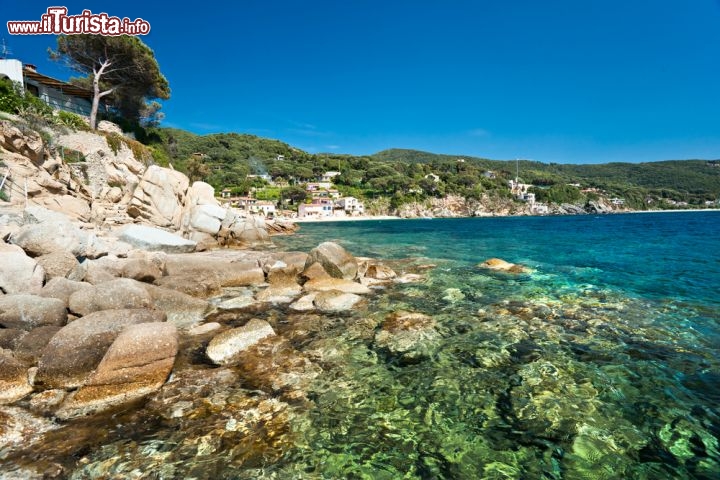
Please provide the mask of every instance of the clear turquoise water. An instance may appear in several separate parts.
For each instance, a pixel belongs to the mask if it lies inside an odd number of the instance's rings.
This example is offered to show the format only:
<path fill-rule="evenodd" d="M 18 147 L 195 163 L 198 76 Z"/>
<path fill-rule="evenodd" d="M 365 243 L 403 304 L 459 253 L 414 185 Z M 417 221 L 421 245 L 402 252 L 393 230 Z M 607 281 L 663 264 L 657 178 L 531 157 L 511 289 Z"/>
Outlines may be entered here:
<path fill-rule="evenodd" d="M 436 263 L 425 282 L 398 287 L 371 308 L 378 314 L 400 309 L 426 313 L 436 320 L 442 339 L 427 360 L 407 366 L 343 334 L 345 343 L 356 346 L 347 354 L 348 359 L 319 390 L 333 392 L 331 400 L 318 393 L 311 421 L 302 426 L 307 444 L 287 457 L 287 472 L 304 465 L 304 470 L 325 477 L 384 478 L 720 478 L 720 358 L 720 212 L 696 212 L 601 216 L 385 221 L 303 225 L 298 235 L 277 240 L 281 248 L 306 250 L 331 238 L 358 256 L 415 260 L 396 266 Z M 519 277 L 491 274 L 475 267 L 490 256 L 530 266 L 535 272 Z"/>
<path fill-rule="evenodd" d="M 282 305 L 241 314 L 229 321 L 237 325 L 253 317 L 265 318 L 292 347 L 263 352 L 268 368 L 254 382 L 231 369 L 217 369 L 204 360 L 204 343 L 184 347 L 191 354 L 176 365 L 178 379 L 137 407 L 108 417 L 71 422 L 18 452 L 5 453 L 0 445 L 0 472 L 23 468 L 41 472 L 62 472 L 58 478 L 333 479 L 720 479 L 720 212 L 699 212 L 601 216 L 384 221 L 307 224 L 294 236 L 274 238 L 280 249 L 308 251 L 323 240 L 336 240 L 355 255 L 386 259 L 397 272 L 424 274 L 421 282 L 389 285 L 350 313 L 331 315 L 293 313 Z M 404 355 L 381 341 L 384 320 L 400 309 L 425 315 L 433 321 Z M 475 265 L 491 256 L 532 267 L 531 274 L 511 275 L 486 272 Z M 266 386 L 290 371 L 284 382 L 300 382 L 301 401 Z M 302 358 L 312 363 L 318 376 L 302 377 Z"/>

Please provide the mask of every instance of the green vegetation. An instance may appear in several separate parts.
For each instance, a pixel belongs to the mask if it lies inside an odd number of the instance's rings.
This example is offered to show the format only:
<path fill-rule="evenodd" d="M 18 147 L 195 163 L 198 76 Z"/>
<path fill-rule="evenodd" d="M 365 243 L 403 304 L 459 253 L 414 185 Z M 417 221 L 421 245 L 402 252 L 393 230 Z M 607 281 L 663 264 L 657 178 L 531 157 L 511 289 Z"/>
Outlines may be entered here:
<path fill-rule="evenodd" d="M 519 169 L 521 182 L 534 185 L 532 190 L 539 201 L 580 204 L 597 199 L 601 196 L 623 198 L 626 205 L 635 209 L 672 208 L 679 202 L 686 202 L 691 206 L 720 198 L 720 166 L 713 166 L 712 162 L 695 160 L 646 163 L 616 163 L 601 165 L 558 165 L 522 160 L 518 162 L 435 154 L 410 150 L 388 150 L 367 156 L 332 154 L 309 154 L 279 141 L 236 133 L 199 136 L 179 129 L 153 128 L 147 130 L 147 137 L 154 158 L 162 158 L 194 179 L 201 179 L 213 185 L 217 191 L 229 187 L 233 193 L 245 194 L 255 187 L 258 197 L 274 200 L 281 198 L 294 204 L 305 200 L 296 187 L 306 182 L 315 181 L 326 171 L 340 171 L 333 181 L 340 193 L 366 200 L 367 205 L 377 204 L 379 208 L 396 208 L 404 203 L 455 194 L 480 200 L 483 196 L 511 198 L 508 183 Z M 259 178 L 247 179 L 248 174 L 258 175 L 267 174 L 276 182 L 286 182 L 291 186 L 282 190 L 267 188 L 266 182 Z"/>
<path fill-rule="evenodd" d="M 73 82 L 95 92 L 90 115 L 90 127 L 95 130 L 99 100 L 104 97 L 108 98 L 115 112 L 121 116 L 148 125 L 158 125 L 160 104 L 154 99 L 167 99 L 171 96 L 168 82 L 160 71 L 153 51 L 136 36 L 62 35 L 57 38 L 57 51 L 51 52 L 51 58 L 65 61 L 70 67 L 87 77 L 72 79 Z"/>

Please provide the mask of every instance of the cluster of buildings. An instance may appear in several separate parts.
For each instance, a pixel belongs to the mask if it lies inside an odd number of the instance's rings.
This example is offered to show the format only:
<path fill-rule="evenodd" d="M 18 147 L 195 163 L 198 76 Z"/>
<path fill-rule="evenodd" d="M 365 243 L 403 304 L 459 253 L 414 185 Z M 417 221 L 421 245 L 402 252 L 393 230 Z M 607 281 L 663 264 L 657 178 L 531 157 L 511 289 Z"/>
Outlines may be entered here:
<path fill-rule="evenodd" d="M 319 177 L 316 182 L 309 182 L 305 184 L 307 199 L 298 205 L 298 210 L 296 214 L 298 218 L 319 218 L 357 216 L 364 214 L 364 203 L 353 197 L 342 197 L 339 191 L 333 187 L 333 179 L 341 174 L 336 171 L 328 171 Z M 285 211 L 279 212 L 276 202 L 254 198 L 251 191 L 250 196 L 233 197 L 229 188 L 221 191 L 221 197 L 229 202 L 232 206 L 256 215 L 272 218 L 280 214 L 289 216 L 290 212 Z M 271 183 L 272 179 L 266 178 L 268 175 L 248 175 L 249 178 L 258 177 Z"/>

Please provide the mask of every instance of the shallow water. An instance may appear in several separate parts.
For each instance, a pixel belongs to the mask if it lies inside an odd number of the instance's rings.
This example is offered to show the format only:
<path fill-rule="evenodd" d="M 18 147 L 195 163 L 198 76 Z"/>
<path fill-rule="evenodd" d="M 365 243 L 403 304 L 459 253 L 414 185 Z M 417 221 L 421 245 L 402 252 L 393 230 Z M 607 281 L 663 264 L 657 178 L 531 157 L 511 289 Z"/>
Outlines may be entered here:
<path fill-rule="evenodd" d="M 69 478 L 442 478 L 649 479 L 678 478 L 715 479 L 720 475 L 720 297 L 720 212 L 568 217 L 382 221 L 303 225 L 298 235 L 276 239 L 280 249 L 307 251 L 322 241 L 336 240 L 356 255 L 387 259 L 396 272 L 422 272 L 423 282 L 392 285 L 350 314 L 325 316 L 290 313 L 281 308 L 251 315 L 266 318 L 319 373 L 302 385 L 303 398 L 274 393 L 264 385 L 251 385 L 230 370 L 214 369 L 198 360 L 187 376 L 187 390 L 164 392 L 137 410 L 119 413 L 95 426 L 80 421 L 52 432 L 43 442 L 11 458 L 13 465 L 60 464 Z M 377 334 L 389 314 L 400 310 L 425 314 L 430 320 L 407 351 L 394 350 Z M 533 268 L 529 275 L 509 275 L 486 272 L 475 265 L 493 256 Z"/>
<path fill-rule="evenodd" d="M 425 257 L 416 261 L 437 264 L 423 284 L 400 287 L 380 310 L 399 308 L 427 313 L 437 320 L 443 337 L 429 360 L 403 367 L 380 355 L 373 367 L 343 373 L 357 382 L 343 392 L 352 398 L 339 407 L 318 402 L 311 431 L 315 442 L 298 461 L 318 465 L 314 471 L 325 474 L 329 465 L 341 465 L 333 474 L 351 471 L 369 478 L 406 476 L 417 478 L 716 478 L 720 474 L 719 423 L 720 372 L 717 354 L 720 341 L 720 212 L 601 216 L 394 221 L 303 226 L 298 235 L 281 240 L 282 247 L 305 249 L 327 238 L 334 238 L 355 254 L 386 258 Z M 474 265 L 491 256 L 532 267 L 533 274 L 517 277 L 479 271 Z M 342 418 L 343 435 L 320 419 Z M 332 452 L 319 459 L 318 450 Z"/>

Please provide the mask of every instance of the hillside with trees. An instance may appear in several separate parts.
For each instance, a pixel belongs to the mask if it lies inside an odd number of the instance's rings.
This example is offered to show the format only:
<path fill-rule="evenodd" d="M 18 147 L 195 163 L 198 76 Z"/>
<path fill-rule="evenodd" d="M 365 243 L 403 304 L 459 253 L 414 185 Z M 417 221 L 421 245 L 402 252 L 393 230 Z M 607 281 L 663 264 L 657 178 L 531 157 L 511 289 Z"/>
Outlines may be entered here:
<path fill-rule="evenodd" d="M 387 197 L 395 208 L 405 203 L 454 194 L 470 199 L 478 199 L 484 195 L 509 199 L 508 181 L 515 178 L 517 170 L 521 182 L 532 184 L 538 201 L 580 204 L 597 198 L 599 191 L 608 198 L 615 197 L 624 199 L 627 206 L 636 209 L 706 206 L 705 202 L 713 202 L 720 198 L 720 161 L 683 160 L 642 163 L 617 163 L 584 165 L 544 163 L 525 160 L 504 161 L 465 156 L 435 154 L 421 151 L 396 149 L 365 156 L 320 153 L 310 154 L 280 141 L 250 135 L 231 133 L 200 135 L 177 129 L 152 129 L 148 139 L 163 161 L 169 162 L 195 179 L 207 181 L 218 190 L 229 188 L 235 193 L 243 193 L 266 184 L 258 178 L 247 179 L 247 175 L 267 175 L 287 188 L 313 181 L 325 171 L 338 171 L 342 173 L 333 182 L 342 193 L 364 199 Z"/>

